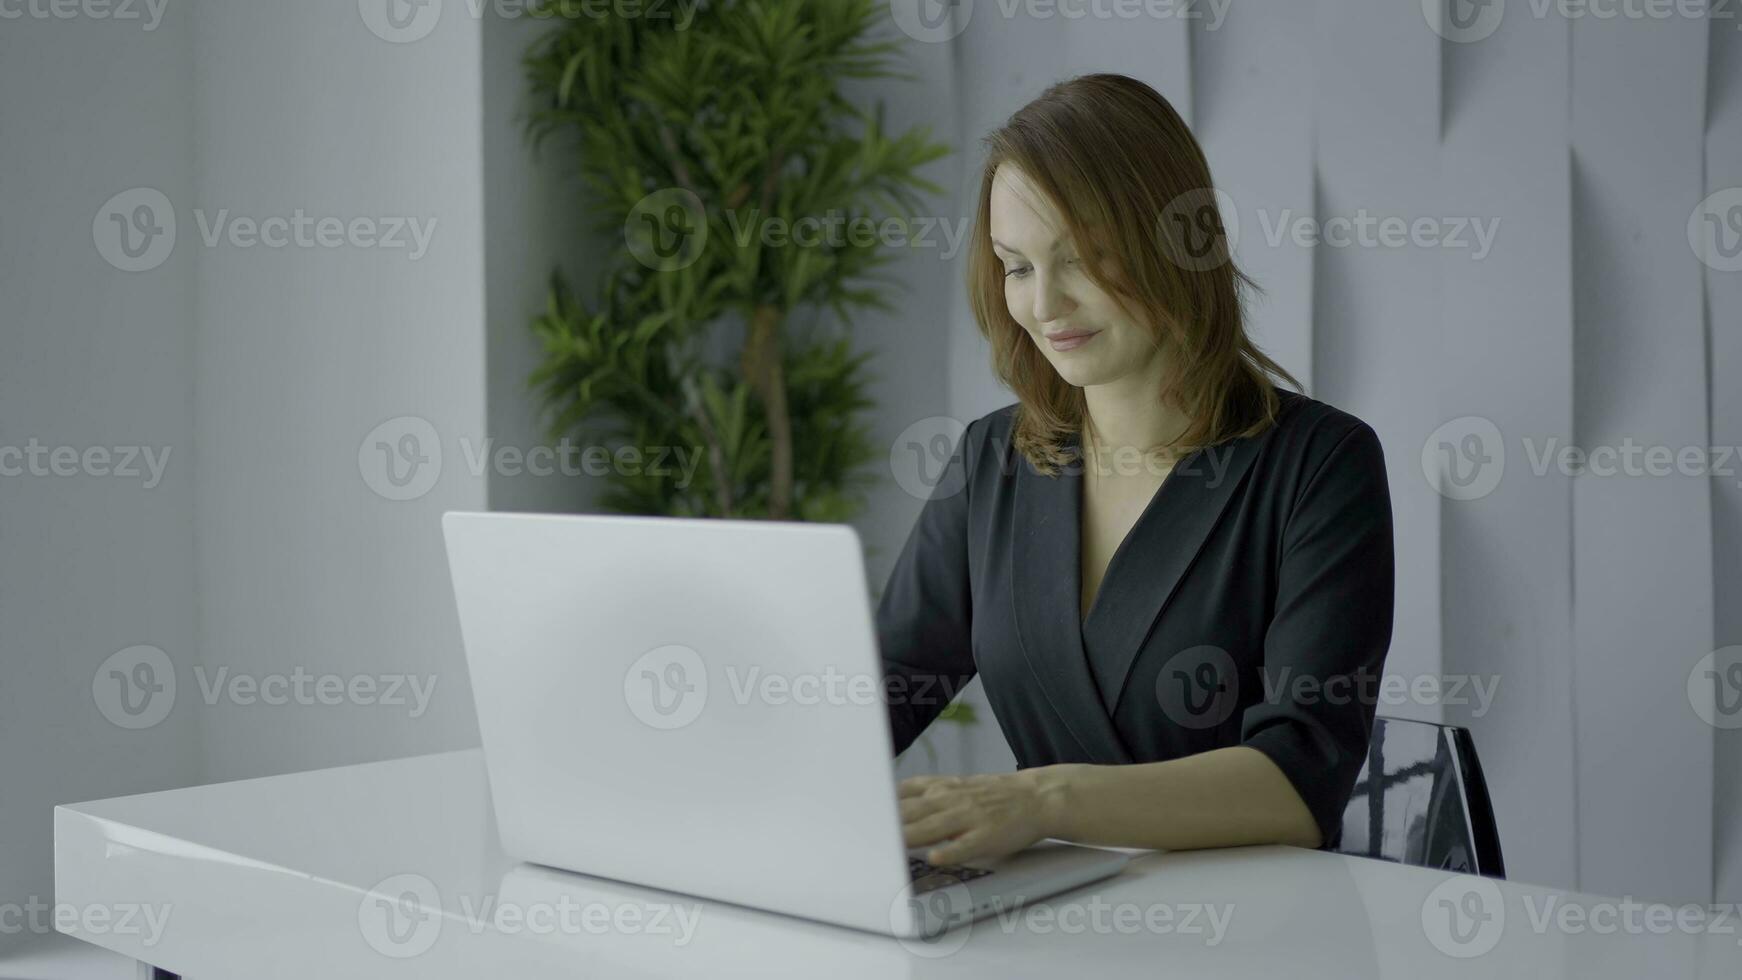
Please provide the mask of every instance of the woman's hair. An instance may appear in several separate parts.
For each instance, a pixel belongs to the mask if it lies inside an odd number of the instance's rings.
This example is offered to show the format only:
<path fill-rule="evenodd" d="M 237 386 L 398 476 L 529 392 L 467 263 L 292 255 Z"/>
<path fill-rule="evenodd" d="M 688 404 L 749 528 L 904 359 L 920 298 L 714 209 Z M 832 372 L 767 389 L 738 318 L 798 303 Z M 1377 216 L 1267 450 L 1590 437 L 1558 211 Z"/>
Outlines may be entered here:
<path fill-rule="evenodd" d="M 1076 245 L 1086 273 L 1150 332 L 1165 361 L 1165 376 L 1157 395 L 1192 421 L 1174 445 L 1181 456 L 1235 437 L 1259 434 L 1276 421 L 1280 405 L 1275 380 L 1302 391 L 1301 384 L 1246 336 L 1241 290 L 1258 288 L 1235 264 L 1228 251 L 1207 162 L 1196 139 L 1167 100 L 1147 84 L 1117 73 L 1083 75 L 1051 86 L 983 140 L 987 150 L 968 262 L 968 294 L 981 332 L 990 341 L 994 372 L 1019 398 L 1012 442 L 1038 471 L 1050 474 L 1073 457 L 1064 445 L 1087 421 L 1083 389 L 1064 381 L 1008 310 L 1003 267 L 991 248 L 989 203 L 996 168 L 1012 164 L 1048 197 L 1064 218 L 1066 240 Z"/>

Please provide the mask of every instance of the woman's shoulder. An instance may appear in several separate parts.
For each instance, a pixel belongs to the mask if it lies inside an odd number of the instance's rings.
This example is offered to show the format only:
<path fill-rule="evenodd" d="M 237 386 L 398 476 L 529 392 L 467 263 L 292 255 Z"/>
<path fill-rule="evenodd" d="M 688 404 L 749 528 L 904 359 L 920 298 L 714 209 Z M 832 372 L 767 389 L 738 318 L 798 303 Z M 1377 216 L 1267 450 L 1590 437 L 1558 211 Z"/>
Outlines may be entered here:
<path fill-rule="evenodd" d="M 997 432 L 1009 433 L 1012 429 L 1021 403 L 1017 400 L 993 410 L 976 419 L 970 426 L 977 424 L 981 426 L 983 431 L 990 433 Z"/>
<path fill-rule="evenodd" d="M 962 438 L 970 461 L 988 458 L 999 461 L 1000 468 L 1009 469 L 1003 463 L 1012 449 L 1015 422 L 1021 402 L 1015 401 L 988 412 L 969 422 Z M 988 451 L 998 455 L 988 457 Z"/>
<path fill-rule="evenodd" d="M 1276 450 L 1321 459 L 1350 439 L 1374 448 L 1378 448 L 1378 435 L 1367 422 L 1353 414 L 1328 403 L 1288 389 L 1277 388 L 1281 404 L 1271 441 Z"/>
<path fill-rule="evenodd" d="M 1388 498 L 1387 464 L 1380 440 L 1372 426 L 1352 413 L 1301 394 L 1279 390 L 1284 396 L 1285 407 L 1261 458 L 1266 482 L 1294 500 L 1293 508 L 1316 487 L 1321 491 L 1317 499 L 1336 499 L 1359 495 Z"/>

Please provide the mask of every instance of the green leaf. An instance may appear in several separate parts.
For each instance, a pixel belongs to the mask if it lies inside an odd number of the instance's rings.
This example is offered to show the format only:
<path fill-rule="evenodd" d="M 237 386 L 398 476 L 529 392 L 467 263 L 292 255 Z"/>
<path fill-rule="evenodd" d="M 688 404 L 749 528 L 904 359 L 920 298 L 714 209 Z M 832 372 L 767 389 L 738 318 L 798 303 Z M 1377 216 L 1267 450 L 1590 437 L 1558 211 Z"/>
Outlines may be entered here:
<path fill-rule="evenodd" d="M 556 104 L 560 106 L 568 105 L 571 100 L 573 86 L 578 71 L 582 66 L 585 60 L 585 52 L 575 52 L 569 59 L 557 87 L 556 98 Z"/>

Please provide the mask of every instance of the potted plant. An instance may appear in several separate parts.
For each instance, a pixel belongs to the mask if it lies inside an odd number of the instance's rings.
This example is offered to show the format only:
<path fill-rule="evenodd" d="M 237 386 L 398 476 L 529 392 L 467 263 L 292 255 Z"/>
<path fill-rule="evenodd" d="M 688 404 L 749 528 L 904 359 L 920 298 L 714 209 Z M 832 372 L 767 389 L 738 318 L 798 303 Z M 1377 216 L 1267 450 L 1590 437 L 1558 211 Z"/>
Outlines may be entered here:
<path fill-rule="evenodd" d="M 863 509 L 867 465 L 880 456 L 865 426 L 868 354 L 854 352 L 848 328 L 855 308 L 893 309 L 882 292 L 896 285 L 875 271 L 892 258 L 884 236 L 861 234 L 920 211 L 919 191 L 942 193 L 916 170 L 949 152 L 923 126 L 896 135 L 884 131 L 882 105 L 863 110 L 840 93 L 843 80 L 903 76 L 888 67 L 899 45 L 866 37 L 885 9 L 879 0 L 722 0 L 694 9 L 693 20 L 602 15 L 591 0 L 551 0 L 537 7 L 553 24 L 524 57 L 535 103 L 528 126 L 535 146 L 557 136 L 569 143 L 599 228 L 619 238 L 600 272 L 598 302 L 589 306 L 560 275 L 553 275 L 545 311 L 533 321 L 545 354 L 530 382 L 544 401 L 553 438 L 586 428 L 640 447 L 681 447 L 701 457 L 692 481 L 672 472 L 610 474 L 601 506 L 624 513 L 843 522 Z M 814 323 L 823 310 L 835 313 L 834 335 Z M 735 347 L 736 357 L 710 356 Z"/>

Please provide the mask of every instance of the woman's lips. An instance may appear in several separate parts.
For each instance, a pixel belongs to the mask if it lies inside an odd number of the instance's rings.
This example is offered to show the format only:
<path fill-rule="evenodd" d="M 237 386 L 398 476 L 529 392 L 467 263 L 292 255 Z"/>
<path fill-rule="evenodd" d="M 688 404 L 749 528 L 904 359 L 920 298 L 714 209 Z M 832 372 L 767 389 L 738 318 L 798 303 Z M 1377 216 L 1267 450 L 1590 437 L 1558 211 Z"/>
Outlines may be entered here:
<path fill-rule="evenodd" d="M 1076 349 L 1086 344 L 1094 339 L 1100 331 L 1080 331 L 1072 330 L 1053 335 L 1048 335 L 1047 340 L 1053 350 L 1062 352 Z"/>

